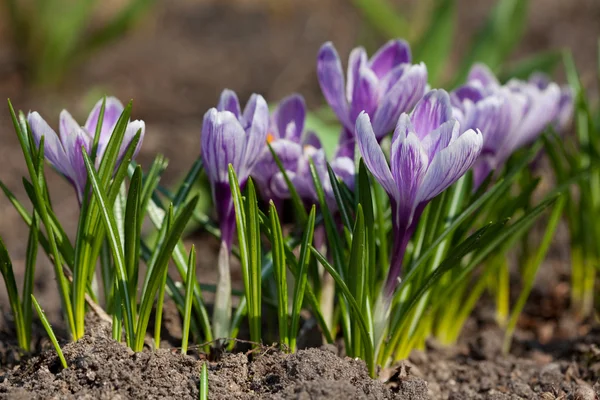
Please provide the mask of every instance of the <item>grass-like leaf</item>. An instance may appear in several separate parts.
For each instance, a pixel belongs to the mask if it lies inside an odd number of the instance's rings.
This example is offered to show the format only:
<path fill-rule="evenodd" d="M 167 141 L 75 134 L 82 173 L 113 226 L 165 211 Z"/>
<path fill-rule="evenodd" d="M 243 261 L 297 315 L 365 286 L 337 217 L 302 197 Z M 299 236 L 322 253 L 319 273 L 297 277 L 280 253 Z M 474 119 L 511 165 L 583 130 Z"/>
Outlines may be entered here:
<path fill-rule="evenodd" d="M 536 274 L 540 266 L 546 255 L 561 217 L 567 199 L 566 196 L 560 196 L 553 208 L 545 231 L 542 240 L 533 257 L 529 260 L 525 260 L 526 264 L 523 274 L 523 287 L 512 311 L 506 328 L 503 346 L 503 350 L 506 354 L 510 349 L 513 333 L 520 315 L 533 286 Z"/>
<path fill-rule="evenodd" d="M 300 255 L 298 263 L 298 268 L 296 276 L 296 283 L 294 289 L 292 308 L 290 330 L 290 347 L 292 351 L 296 351 L 296 339 L 298 334 L 298 330 L 302 305 L 307 281 L 307 274 L 310 257 L 310 249 L 312 242 L 314 231 L 316 209 L 314 204 L 309 214 L 302 238 L 300 250 Z"/>
<path fill-rule="evenodd" d="M 141 296 L 141 303 L 139 309 L 139 316 L 137 324 L 136 332 L 140 332 L 136 339 L 133 349 L 135 351 L 141 351 L 143 347 L 144 337 L 141 332 L 146 332 L 147 327 L 152 309 L 152 304 L 162 282 L 163 273 L 165 274 L 174 249 L 180 240 L 184 229 L 193 213 L 198 201 L 198 197 L 196 196 L 180 209 L 176 216 L 171 228 L 168 233 L 164 243 L 157 258 L 154 266 L 149 266 L 151 275 L 148 280 L 148 284 Z"/>
<path fill-rule="evenodd" d="M 26 257 L 25 274 L 22 297 L 22 306 L 24 326 L 27 336 L 27 343 L 29 344 L 31 340 L 31 332 L 32 316 L 33 312 L 31 296 L 33 292 L 35 271 L 37 259 L 39 238 L 39 221 L 38 214 L 34 213 L 28 239 Z"/>
<path fill-rule="evenodd" d="M 26 326 L 15 278 L 12 263 L 7 250 L 1 238 L 0 239 L 0 273 L 2 274 L 7 292 L 12 313 L 15 321 L 15 325 L 19 346 L 24 350 L 28 351 L 29 349 L 28 337 L 31 335 L 26 332 L 31 330 L 31 325 Z"/>
<path fill-rule="evenodd" d="M 66 360 L 64 356 L 61 348 L 54 333 L 52 328 L 45 314 L 38 303 L 33 294 L 31 296 L 33 304 L 42 323 L 55 349 L 60 360 L 61 364 L 63 368 L 68 368 Z"/>
<path fill-rule="evenodd" d="M 130 298 L 127 281 L 127 269 L 121 241 L 118 232 L 118 228 L 110 207 L 107 203 L 106 197 L 101 187 L 93 165 L 85 149 L 82 146 L 82 154 L 88 174 L 88 179 L 92 187 L 100 209 L 103 223 L 106 231 L 107 239 L 110 245 L 117 274 L 117 283 L 125 311 L 125 327 L 128 345 L 132 347 L 135 336 L 133 313 L 134 304 Z M 143 339 L 145 330 L 141 334 Z"/>
<path fill-rule="evenodd" d="M 281 226 L 278 213 L 273 202 L 269 203 L 269 211 L 271 234 L 272 258 L 277 291 L 277 296 L 279 335 L 279 341 L 283 349 L 288 348 L 290 344 L 288 330 L 288 295 L 287 274 L 285 250 L 285 245 Z"/>
<path fill-rule="evenodd" d="M 199 399 L 202 400 L 208 400 L 208 373 L 206 365 L 206 360 L 202 365 L 200 378 L 199 395 Z"/>
<path fill-rule="evenodd" d="M 356 301 L 356 300 L 342 278 L 335 269 L 320 252 L 311 245 L 311 251 L 317 260 L 327 271 L 333 278 L 350 306 L 353 313 L 353 318 L 357 319 L 359 328 L 364 339 L 362 342 L 364 347 L 365 361 L 370 374 L 373 378 L 375 375 L 374 350 L 373 343 L 370 339 L 370 329 L 367 323 L 361 306 Z"/>
<path fill-rule="evenodd" d="M 189 336 L 191 316 L 194 283 L 196 279 L 195 273 L 196 269 L 196 253 L 195 246 L 192 245 L 189 258 L 185 292 L 185 304 L 183 318 L 183 324 L 182 341 L 181 350 L 182 354 L 186 354 L 187 352 Z"/>
<path fill-rule="evenodd" d="M 143 215 L 140 207 L 142 183 L 142 169 L 138 166 L 135 170 L 130 185 L 127 197 L 124 226 L 124 247 L 125 263 L 127 271 L 128 287 L 130 298 L 135 299 L 137 293 L 140 250 L 140 242 L 142 219 Z"/>

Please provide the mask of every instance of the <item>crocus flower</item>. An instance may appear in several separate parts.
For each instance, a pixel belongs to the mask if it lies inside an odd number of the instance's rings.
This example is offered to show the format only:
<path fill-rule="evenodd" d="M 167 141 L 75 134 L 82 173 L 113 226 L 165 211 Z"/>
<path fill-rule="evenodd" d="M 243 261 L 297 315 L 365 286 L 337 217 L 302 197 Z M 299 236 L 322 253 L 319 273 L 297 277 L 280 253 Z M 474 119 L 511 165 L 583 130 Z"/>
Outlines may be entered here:
<path fill-rule="evenodd" d="M 83 145 L 88 154 L 91 154 L 94 137 L 103 100 L 99 100 L 90 113 L 84 126 L 80 126 L 66 109 L 62 111 L 59 118 L 59 136 L 36 111 L 29 113 L 28 120 L 36 146 L 40 143 L 42 137 L 44 137 L 44 154 L 46 159 L 63 175 L 68 179 L 75 188 L 79 202 L 82 202 L 87 179 L 87 173 L 81 151 Z M 122 103 L 114 97 L 107 97 L 95 161 L 96 169 L 99 166 L 109 141 L 115 128 L 117 122 L 124 109 Z M 128 123 L 116 165 L 119 165 L 129 145 L 138 131 L 141 130 L 141 136 L 134 153 L 134 158 L 139 151 L 145 131 L 145 125 L 143 121 L 136 120 Z"/>
<path fill-rule="evenodd" d="M 228 167 L 230 163 L 236 172 L 239 183 L 243 189 L 265 146 L 269 117 L 268 107 L 263 97 L 256 94 L 252 94 L 242 114 L 237 96 L 233 91 L 225 89 L 222 93 L 217 108 L 211 108 L 204 116 L 201 139 L 204 168 L 210 181 L 214 203 L 216 207 L 221 229 L 222 239 L 229 249 L 235 229 L 235 217 L 228 176 Z"/>
<path fill-rule="evenodd" d="M 478 129 L 483 134 L 483 147 L 479 158 L 484 158 L 495 153 L 510 127 L 510 106 L 507 102 L 505 97 L 488 90 L 478 81 L 473 81 L 461 86 L 450 94 L 454 117 L 460 124 L 461 130 Z M 474 188 L 479 187 L 487 175 L 485 169 L 477 167 L 474 171 Z"/>
<path fill-rule="evenodd" d="M 574 110 L 574 106 L 573 91 L 571 87 L 567 85 L 560 86 L 560 96 L 556 118 L 554 121 L 555 127 L 558 133 L 563 133 L 569 128 L 572 122 Z M 541 90 L 547 89 L 552 82 L 550 80 L 547 75 L 540 73 L 535 73 L 529 78 L 529 82 L 537 86 Z"/>
<path fill-rule="evenodd" d="M 468 82 L 482 86 L 485 93 L 499 95 L 504 101 L 504 115 L 506 126 L 486 138 L 485 152 L 483 152 L 474 169 L 478 182 L 492 171 L 501 167 L 513 152 L 537 139 L 548 125 L 559 118 L 560 104 L 562 95 L 559 87 L 554 83 L 548 83 L 544 86 L 514 79 L 504 85 L 500 85 L 497 79 L 485 65 L 477 64 L 472 69 L 468 78 Z"/>
<path fill-rule="evenodd" d="M 459 122 L 451 116 L 453 112 L 448 93 L 442 90 L 432 90 L 419 101 L 410 115 L 404 113 L 400 116 L 393 135 L 389 166 L 379 144 L 367 113 L 360 113 L 356 123 L 356 130 L 359 149 L 366 165 L 376 179 L 386 191 L 390 199 L 392 210 L 394 242 L 390 268 L 387 279 L 384 294 L 389 298 L 397 286 L 406 247 L 422 212 L 427 203 L 446 189 L 461 177 L 473 165 L 480 153 L 483 145 L 482 134 L 477 130 L 462 131 Z"/>
<path fill-rule="evenodd" d="M 348 136 L 353 136 L 356 119 L 363 110 L 372 119 L 372 126 L 377 139 L 381 140 L 386 134 L 392 131 L 401 112 L 409 112 L 425 93 L 427 78 L 427 71 L 424 63 L 412 65 L 409 45 L 404 40 L 390 40 L 369 59 L 363 47 L 355 48 L 350 54 L 347 73 L 347 83 L 345 80 L 339 56 L 333 44 L 329 42 L 322 46 L 318 55 L 317 69 L 318 79 L 325 98 L 344 127 Z"/>
<path fill-rule="evenodd" d="M 325 154 L 320 141 L 314 132 L 304 131 L 306 112 L 305 100 L 299 95 L 291 95 L 281 101 L 272 114 L 267 139 L 283 166 L 289 179 L 300 197 L 310 203 L 317 201 L 316 193 L 310 172 L 309 162 L 312 158 L 319 175 L 323 180 L 324 191 L 329 199 L 333 199 L 332 187 L 328 178 Z M 283 174 L 266 146 L 255 168 L 253 176 L 257 182 L 265 198 L 278 202 L 291 196 Z M 352 186 L 354 178 L 354 164 L 352 158 L 342 154 L 339 150 L 331 163 L 333 171 L 348 185 Z"/>
<path fill-rule="evenodd" d="M 237 94 L 227 89 L 222 92 L 217 108 L 212 108 L 205 113 L 202 127 L 201 148 L 204 167 L 211 185 L 213 200 L 217 211 L 221 232 L 221 243 L 218 260 L 217 277 L 213 318 L 213 333 L 216 338 L 228 337 L 231 315 L 231 283 L 229 258 L 233 236 L 236 227 L 235 214 L 228 174 L 229 164 L 234 168 L 241 188 L 243 189 L 265 145 L 267 134 L 269 115 L 267 104 L 261 95 L 252 94 L 242 114 Z"/>

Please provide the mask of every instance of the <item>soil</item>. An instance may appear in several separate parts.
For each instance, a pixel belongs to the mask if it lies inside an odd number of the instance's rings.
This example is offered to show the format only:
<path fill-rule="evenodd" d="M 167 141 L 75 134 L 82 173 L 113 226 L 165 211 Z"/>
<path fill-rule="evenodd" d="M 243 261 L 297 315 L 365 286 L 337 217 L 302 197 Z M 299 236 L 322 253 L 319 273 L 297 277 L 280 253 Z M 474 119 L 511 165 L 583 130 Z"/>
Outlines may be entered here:
<path fill-rule="evenodd" d="M 205 0 L 158 1 L 155 11 L 135 31 L 69 70 L 65 81 L 56 88 L 33 88 L 25 79 L 0 18 L 0 97 L 11 97 L 16 108 L 38 110 L 56 127 L 59 111 L 66 107 L 82 122 L 92 104 L 101 94 L 113 94 L 124 100 L 135 98 L 134 116 L 145 120 L 148 130 L 139 159 L 145 167 L 159 151 L 171 160 L 162 183 L 175 184 L 198 154 L 202 114 L 217 101 L 219 92 L 226 87 L 236 90 L 243 102 L 252 92 L 263 93 L 270 103 L 294 91 L 302 92 L 311 108 L 323 104 L 314 72 L 317 49 L 325 40 L 333 40 L 344 62 L 350 49 L 361 39 L 371 39 L 349 1 Z M 430 341 L 426 350 L 414 352 L 408 361 L 380 375 L 388 381 L 370 380 L 363 362 L 342 357 L 333 347 L 318 348 L 320 337 L 302 339 L 316 347 L 290 355 L 266 346 L 259 351 L 229 354 L 209 363 L 210 398 L 345 399 L 363 398 L 438 399 L 593 399 L 599 397 L 600 333 L 592 324 L 574 321 L 568 311 L 568 237 L 562 234 L 545 262 L 518 328 L 511 355 L 500 355 L 502 331 L 494 324 L 489 305 L 482 301 L 464 330 L 459 344 L 449 349 Z M 33 354 L 23 355 L 17 349 L 9 318 L 0 318 L 0 398 L 197 398 L 202 353 L 184 357 L 174 348 L 181 333 L 170 330 L 164 336 L 164 349 L 136 354 L 110 339 L 105 327 L 89 324 L 88 336 L 75 343 L 61 343 L 70 368 L 62 370 L 42 328 L 36 326 Z M 600 4 L 594 0 L 531 0 L 528 27 L 513 59 L 541 51 L 566 47 L 572 49 L 585 86 L 596 86 L 596 41 L 600 33 Z M 20 181 L 26 172 L 5 106 L 0 108 L 0 179 L 22 199 L 26 197 Z M 447 71 L 451 74 L 496 0 L 459 0 L 455 47 Z M 0 195 L 0 234 L 6 243 L 15 265 L 17 281 L 21 283 L 28 230 L 4 197 Z M 40 256 L 34 291 L 61 338 L 60 306 L 51 265 Z M 75 233 L 78 211 L 71 188 L 62 178 L 49 171 L 47 176 L 56 211 L 67 232 Z M 217 243 L 205 233 L 190 238 L 199 250 L 198 279 L 204 283 L 214 283 Z M 394 0 L 399 10 L 410 10 L 416 3 L 410 0 Z M 9 311 L 4 287 L 0 284 L 0 311 Z M 234 287 L 241 287 L 239 268 L 232 271 Z"/>
<path fill-rule="evenodd" d="M 183 355 L 176 349 L 163 349 L 135 353 L 123 344 L 111 340 L 108 326 L 90 324 L 89 333 L 77 342 L 65 344 L 63 351 L 69 367 L 63 370 L 54 349 L 50 349 L 24 361 L 0 377 L 0 398 L 13 399 L 46 399 L 50 398 L 71 399 L 159 399 L 163 398 L 198 399 L 199 375 L 203 360 L 193 356 Z M 423 380 L 413 376 L 403 377 L 398 385 L 393 389 L 382 382 L 370 378 L 364 362 L 336 355 L 334 346 L 320 349 L 316 348 L 301 350 L 294 354 L 283 353 L 274 347 L 264 347 L 245 353 L 224 354 L 218 361 L 208 363 L 210 399 L 250 399 L 258 397 L 268 399 L 407 399 L 418 400 L 427 398 L 427 385 Z"/>

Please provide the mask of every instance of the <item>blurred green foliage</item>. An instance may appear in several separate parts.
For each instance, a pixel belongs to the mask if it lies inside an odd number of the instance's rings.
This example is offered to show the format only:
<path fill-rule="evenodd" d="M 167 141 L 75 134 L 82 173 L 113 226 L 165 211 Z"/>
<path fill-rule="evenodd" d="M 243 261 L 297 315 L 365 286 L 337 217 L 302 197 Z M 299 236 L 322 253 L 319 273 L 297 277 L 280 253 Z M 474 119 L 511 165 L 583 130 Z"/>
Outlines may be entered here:
<path fill-rule="evenodd" d="M 0 16 L 5 16 L 11 29 L 14 46 L 20 57 L 20 61 L 34 84 L 51 85 L 60 82 L 65 76 L 71 66 L 82 59 L 90 56 L 94 51 L 121 36 L 132 28 L 139 19 L 153 4 L 156 0 L 123 0 L 104 24 L 94 27 L 100 9 L 107 9 L 107 2 L 98 0 L 2 0 L 3 11 Z"/>
<path fill-rule="evenodd" d="M 465 46 L 466 51 L 455 46 L 455 33 L 458 29 L 457 0 L 419 0 L 409 14 L 392 5 L 392 0 L 351 0 L 362 16 L 368 36 L 379 38 L 374 41 L 380 44 L 381 40 L 401 37 L 409 41 L 413 50 L 414 62 L 426 62 L 429 74 L 429 80 L 432 87 L 456 86 L 463 81 L 473 63 L 480 62 L 487 64 L 493 71 L 504 77 L 517 77 L 528 76 L 532 71 L 552 72 L 561 59 L 560 54 L 554 51 L 539 53 L 515 65 L 507 61 L 522 37 L 526 26 L 530 0 L 498 0 L 471 42 Z M 462 58 L 455 72 L 449 70 L 452 54 L 459 50 Z"/>

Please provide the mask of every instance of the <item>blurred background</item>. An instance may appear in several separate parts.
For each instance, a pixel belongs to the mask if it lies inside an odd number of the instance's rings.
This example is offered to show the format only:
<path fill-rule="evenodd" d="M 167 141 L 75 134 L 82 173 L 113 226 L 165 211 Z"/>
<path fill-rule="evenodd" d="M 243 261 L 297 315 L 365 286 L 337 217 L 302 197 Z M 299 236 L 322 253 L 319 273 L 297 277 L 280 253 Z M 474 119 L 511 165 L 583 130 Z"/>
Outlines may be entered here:
<path fill-rule="evenodd" d="M 66 107 L 81 124 L 95 102 L 103 95 L 115 95 L 124 102 L 134 98 L 134 118 L 146 120 L 146 134 L 139 160 L 146 167 L 156 153 L 162 153 L 171 161 L 162 181 L 168 185 L 176 182 L 198 155 L 203 112 L 215 105 L 223 87 L 235 90 L 243 103 L 252 92 L 262 93 L 270 104 L 293 92 L 301 92 L 312 110 L 324 105 L 316 78 L 315 65 L 317 51 L 324 41 L 333 41 L 345 66 L 350 49 L 357 45 L 364 45 L 370 54 L 391 37 L 404 37 L 412 44 L 415 61 L 427 61 L 432 85 L 450 88 L 464 78 L 468 65 L 477 60 L 485 61 L 501 76 L 525 74 L 533 68 L 546 70 L 563 83 L 560 50 L 571 49 L 584 83 L 589 88 L 597 86 L 597 42 L 600 35 L 600 0 L 215 0 L 0 0 L 0 98 L 10 98 L 17 109 L 39 111 L 53 127 L 57 128 L 59 112 Z M 26 198 L 20 182 L 26 168 L 5 106 L 0 106 L 0 179 L 22 199 Z M 28 230 L 4 196 L 0 196 L 0 235 L 5 241 L 15 263 L 23 263 Z M 69 232 L 74 234 L 78 213 L 77 202 L 70 186 L 48 168 L 47 172 L 58 217 Z M 39 265 L 36 282 L 38 298 L 51 315 L 59 305 L 51 267 Z M 198 259 L 209 270 L 213 264 L 213 253 L 208 251 Z M 0 292 L 0 304 L 7 304 L 4 294 Z"/>

